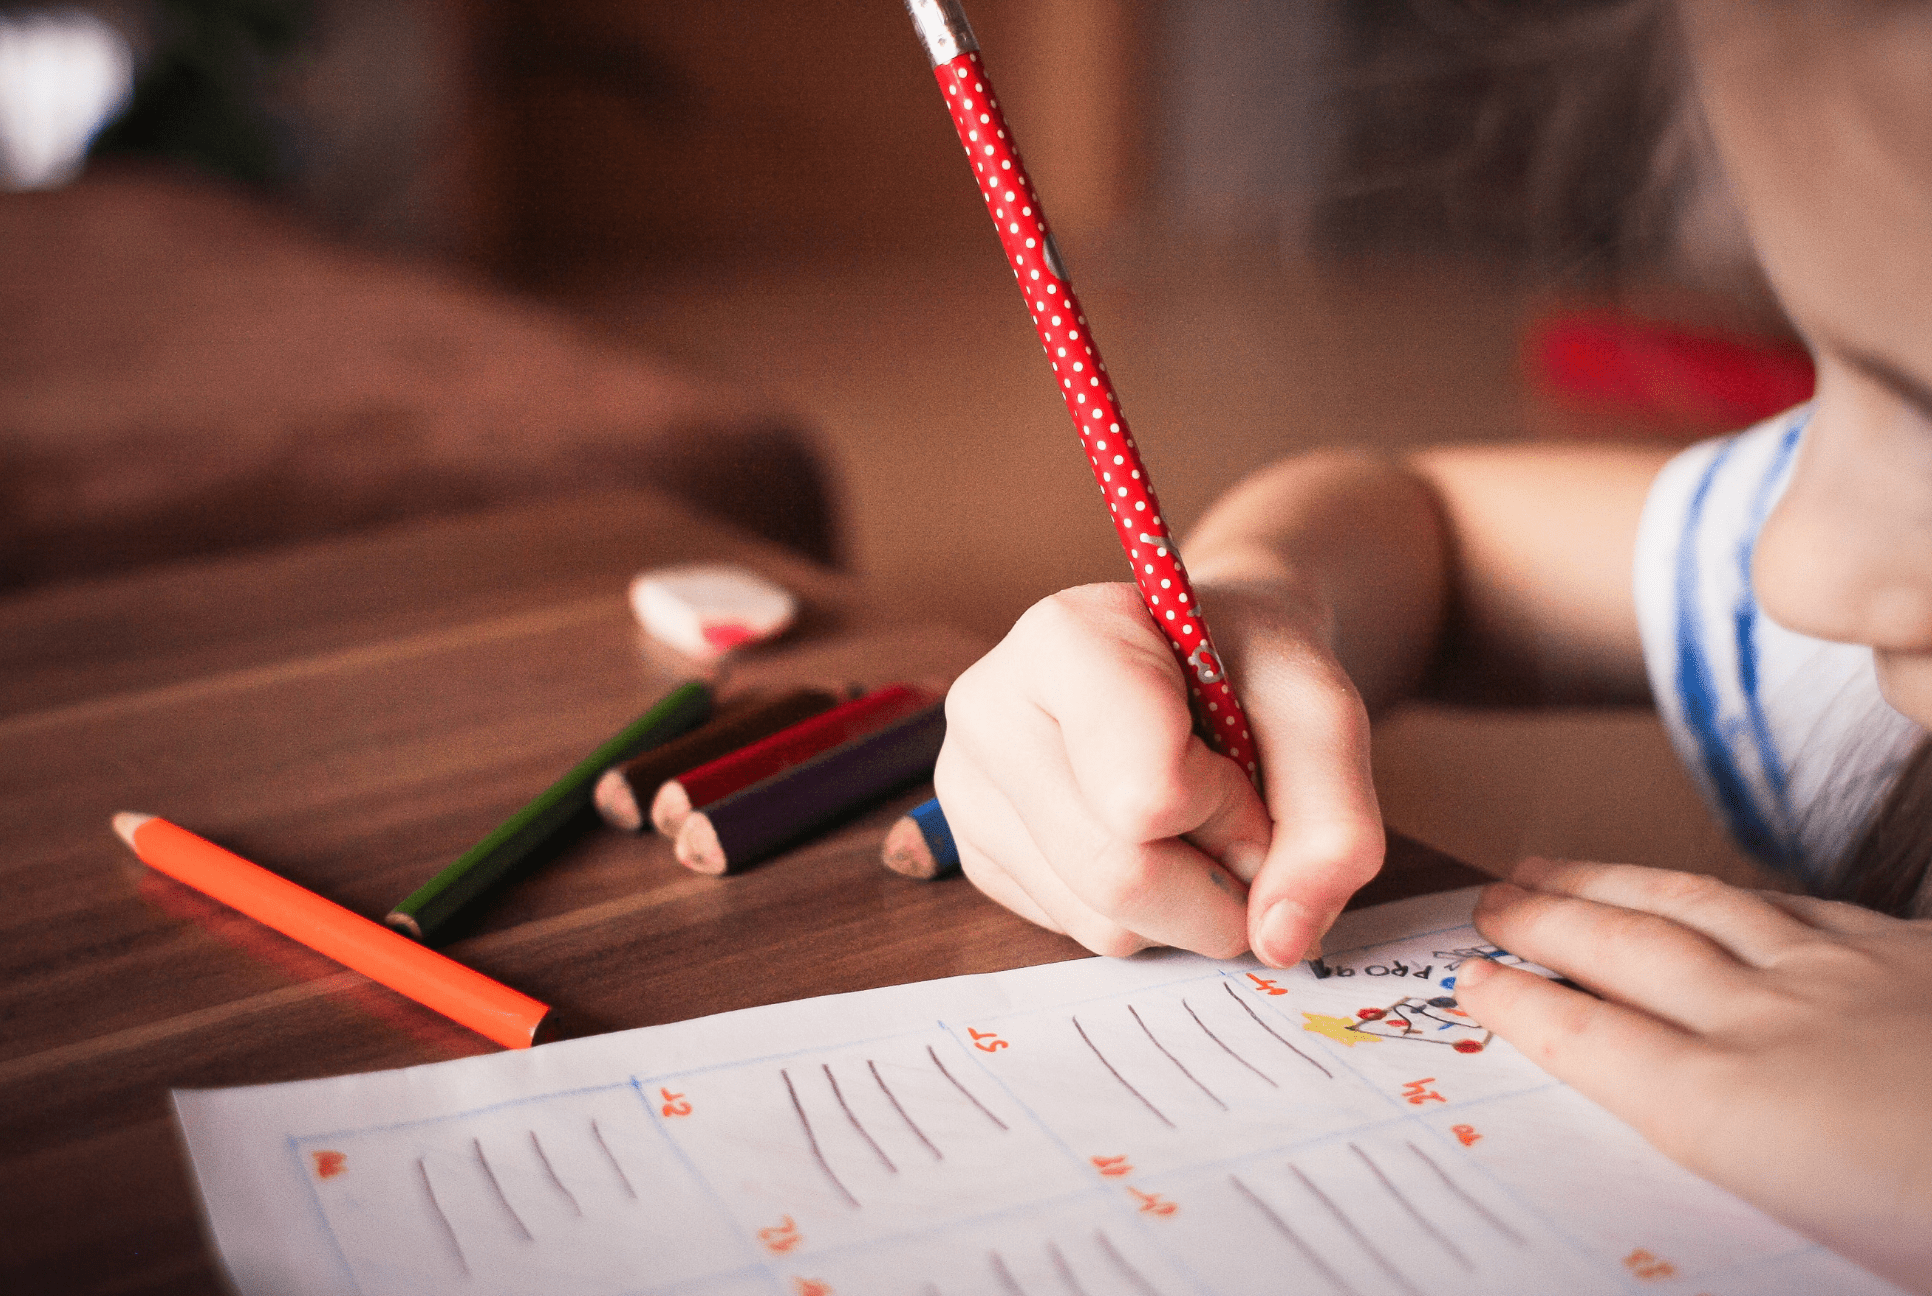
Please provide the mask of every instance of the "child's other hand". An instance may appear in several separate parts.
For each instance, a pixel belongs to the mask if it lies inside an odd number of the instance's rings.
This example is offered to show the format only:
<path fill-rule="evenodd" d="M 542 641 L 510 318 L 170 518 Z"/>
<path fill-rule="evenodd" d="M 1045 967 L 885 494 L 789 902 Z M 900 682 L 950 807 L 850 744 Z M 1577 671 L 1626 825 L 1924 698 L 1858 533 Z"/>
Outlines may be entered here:
<path fill-rule="evenodd" d="M 1480 962 L 1461 969 L 1456 994 L 1477 1018 L 1552 1073 L 1629 1122 L 1666 1154 L 1852 1259 L 1915 1290 L 1932 1293 L 1932 922 L 1906 922 L 1841 903 L 1742 890 L 1702 877 L 1638 867 L 1531 861 L 1485 892 L 1475 919 L 1485 938 L 1564 974 L 1604 997 L 1597 1000 L 1523 971 Z"/>
<path fill-rule="evenodd" d="M 1000 645 L 958 679 L 948 697 L 948 734 L 934 779 L 968 877 L 987 895 L 1035 923 L 1067 934 L 1098 954 L 1122 955 L 1160 944 L 1228 958 L 1252 946 L 1266 962 L 1283 967 L 1300 958 L 1380 864 L 1384 839 L 1369 773 L 1367 715 L 1341 667 L 1294 610 L 1259 596 L 1218 589 L 1212 597 L 1216 640 L 1246 708 L 1268 792 L 1266 805 L 1241 770 L 1194 736 L 1181 669 L 1130 585 L 1095 585 L 1061 592 L 1030 608 Z"/>

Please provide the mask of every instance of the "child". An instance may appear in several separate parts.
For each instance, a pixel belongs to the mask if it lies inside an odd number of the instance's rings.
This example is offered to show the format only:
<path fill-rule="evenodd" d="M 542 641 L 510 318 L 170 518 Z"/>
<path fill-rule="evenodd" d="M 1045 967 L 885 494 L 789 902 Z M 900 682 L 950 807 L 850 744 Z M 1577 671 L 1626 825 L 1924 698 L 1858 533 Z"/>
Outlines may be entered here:
<path fill-rule="evenodd" d="M 1847 854 L 1932 718 L 1932 151 L 1932 4 L 1919 0 L 1680 0 L 1678 17 L 1700 99 L 1766 272 L 1819 364 L 1815 401 L 1741 437 L 1669 457 L 1653 450 L 1528 446 L 1436 451 L 1396 463 L 1344 452 L 1309 455 L 1258 474 L 1221 501 L 1191 539 L 1187 556 L 1251 720 L 1266 780 L 1262 795 L 1192 735 L 1178 669 L 1129 586 L 1086 586 L 1043 600 L 954 687 L 937 783 L 969 877 L 993 899 L 1106 955 L 1162 944 L 1287 966 L 1303 956 L 1380 862 L 1382 834 L 1368 765 L 1368 710 L 1426 686 L 1500 680 L 1552 702 L 1654 695 L 1679 747 L 1745 845 L 1825 894 L 1889 896 L 1899 912 L 1924 912 L 1925 822 L 1908 830 L 1874 893 L 1872 860 Z M 1486 937 L 1589 986 L 1598 999 L 1509 968 L 1473 965 L 1457 990 L 1479 1019 L 1690 1167 L 1896 1282 L 1932 1293 L 1932 925 L 1824 899 L 1763 894 L 1642 867 L 1531 861 L 1485 892 L 1477 920 Z"/>

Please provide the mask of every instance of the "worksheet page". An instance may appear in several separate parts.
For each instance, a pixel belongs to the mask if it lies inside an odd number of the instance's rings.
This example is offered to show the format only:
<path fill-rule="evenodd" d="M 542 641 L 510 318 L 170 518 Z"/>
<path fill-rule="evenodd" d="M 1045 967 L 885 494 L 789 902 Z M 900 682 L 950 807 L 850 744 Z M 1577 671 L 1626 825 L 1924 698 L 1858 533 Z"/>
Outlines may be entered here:
<path fill-rule="evenodd" d="M 1172 953 L 1075 962 L 810 1000 L 411 1069 L 280 1085 L 175 1094 L 214 1240 L 242 1293 L 646 1293 L 685 1296 L 1071 1296 L 1290 1293 L 1342 1296 L 1647 1292 L 1700 1296 L 1891 1292 L 1895 1289 L 1667 1161 L 1627 1127 L 1529 1062 L 1457 1006 L 1456 970 L 1472 957 L 1515 961 L 1474 932 L 1471 890 L 1344 915 L 1322 964 L 1284 972 Z"/>

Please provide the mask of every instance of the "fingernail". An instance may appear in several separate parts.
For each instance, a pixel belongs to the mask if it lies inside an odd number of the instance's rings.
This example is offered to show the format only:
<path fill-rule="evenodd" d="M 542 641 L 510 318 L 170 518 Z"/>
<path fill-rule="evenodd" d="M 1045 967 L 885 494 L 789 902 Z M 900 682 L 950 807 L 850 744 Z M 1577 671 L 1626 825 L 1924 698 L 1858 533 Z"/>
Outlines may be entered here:
<path fill-rule="evenodd" d="M 1487 958 L 1472 958 L 1464 961 L 1456 970 L 1456 984 L 1459 989 L 1475 984 L 1479 984 L 1492 975 L 1494 966 Z"/>
<path fill-rule="evenodd" d="M 1264 845 L 1248 841 L 1237 841 L 1226 847 L 1221 863 L 1244 882 L 1252 883 L 1261 870 L 1266 858 L 1266 849 Z"/>
<path fill-rule="evenodd" d="M 1286 968 L 1298 962 L 1309 938 L 1307 915 L 1301 907 L 1286 899 L 1274 903 L 1264 914 L 1258 926 L 1253 946 L 1255 954 L 1271 967 Z"/>
<path fill-rule="evenodd" d="M 1331 928 L 1342 911 L 1338 908 L 1325 914 L 1318 923 L 1312 936 L 1302 954 L 1302 960 L 1310 960 L 1322 957 L 1326 931 Z"/>

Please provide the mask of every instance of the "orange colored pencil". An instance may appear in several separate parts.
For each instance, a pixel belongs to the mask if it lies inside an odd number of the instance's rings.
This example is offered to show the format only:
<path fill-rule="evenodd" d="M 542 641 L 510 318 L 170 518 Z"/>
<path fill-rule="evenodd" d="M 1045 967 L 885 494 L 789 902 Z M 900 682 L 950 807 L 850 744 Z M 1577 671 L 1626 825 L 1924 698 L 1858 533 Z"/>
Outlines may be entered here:
<path fill-rule="evenodd" d="M 122 813 L 114 816 L 113 827 L 145 864 L 506 1047 L 525 1048 L 536 1042 L 550 1008 L 398 933 L 350 911 L 165 820 L 146 814 Z"/>

